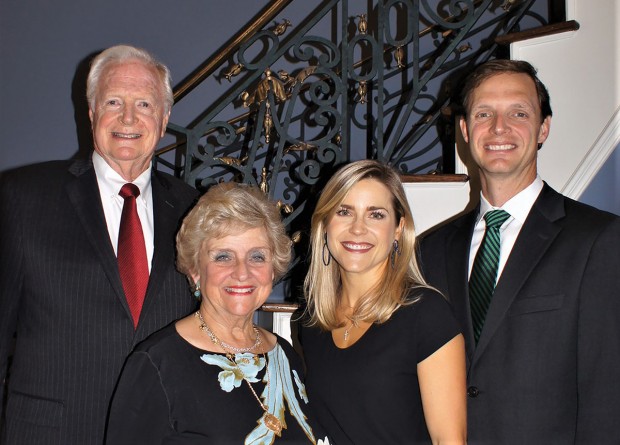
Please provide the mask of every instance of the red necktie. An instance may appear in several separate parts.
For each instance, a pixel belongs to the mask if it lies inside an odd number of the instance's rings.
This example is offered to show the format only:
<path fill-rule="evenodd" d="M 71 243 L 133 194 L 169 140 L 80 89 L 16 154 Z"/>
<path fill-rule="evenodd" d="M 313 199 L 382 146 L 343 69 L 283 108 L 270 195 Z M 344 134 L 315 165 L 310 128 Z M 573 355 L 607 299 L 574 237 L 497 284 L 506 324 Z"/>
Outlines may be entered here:
<path fill-rule="evenodd" d="M 134 327 L 137 326 L 144 299 L 149 278 L 149 274 L 144 236 L 137 210 L 136 199 L 140 194 L 139 188 L 133 184 L 127 183 L 121 188 L 119 195 L 124 198 L 124 203 L 121 217 L 118 242 L 117 257 L 121 279 L 127 300 L 134 322 Z"/>

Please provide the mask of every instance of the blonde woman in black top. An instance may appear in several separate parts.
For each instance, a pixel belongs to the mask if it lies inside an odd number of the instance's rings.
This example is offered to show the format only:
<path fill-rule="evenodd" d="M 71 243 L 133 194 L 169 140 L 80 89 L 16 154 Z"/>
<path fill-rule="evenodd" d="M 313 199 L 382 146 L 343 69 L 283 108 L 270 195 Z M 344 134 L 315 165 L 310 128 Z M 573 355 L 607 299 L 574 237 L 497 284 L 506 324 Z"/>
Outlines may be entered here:
<path fill-rule="evenodd" d="M 323 190 L 312 218 L 310 270 L 306 278 L 307 317 L 299 333 L 307 368 L 307 390 L 318 419 L 334 444 L 406 444 L 410 443 L 463 444 L 466 439 L 466 402 L 464 341 L 446 299 L 425 283 L 416 262 L 413 220 L 399 176 L 393 169 L 375 161 L 366 160 L 353 163 L 336 172 Z"/>

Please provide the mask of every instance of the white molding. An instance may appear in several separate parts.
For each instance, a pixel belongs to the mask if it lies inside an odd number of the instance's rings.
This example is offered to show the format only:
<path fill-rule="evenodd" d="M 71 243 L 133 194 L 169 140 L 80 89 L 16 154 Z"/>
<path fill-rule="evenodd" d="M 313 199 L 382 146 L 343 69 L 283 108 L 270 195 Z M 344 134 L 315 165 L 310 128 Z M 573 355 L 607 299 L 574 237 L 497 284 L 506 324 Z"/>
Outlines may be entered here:
<path fill-rule="evenodd" d="M 618 107 L 605 127 L 586 155 L 575 170 L 562 190 L 563 194 L 573 199 L 578 199 L 583 193 L 593 179 L 615 149 L 620 143 L 620 107 Z"/>
<path fill-rule="evenodd" d="M 418 235 L 454 216 L 464 210 L 470 202 L 470 182 L 433 183 L 404 183 L 403 185 L 411 210 L 415 226 L 415 230 Z"/>
<path fill-rule="evenodd" d="M 537 47 L 556 42 L 573 39 L 578 31 L 566 31 L 561 33 L 538 37 L 512 43 L 510 47 L 510 51 L 511 59 L 516 60 L 525 60 L 528 58 L 523 56 L 523 51 L 529 50 L 532 47 Z"/>
<path fill-rule="evenodd" d="M 285 339 L 292 344 L 292 336 L 290 322 L 291 322 L 292 312 L 273 312 L 273 331 Z"/>
<path fill-rule="evenodd" d="M 512 43 L 510 46 L 510 58 L 516 60 L 524 60 L 520 50 L 525 50 L 529 47 L 542 45 L 563 40 L 566 40 L 574 38 L 577 31 L 565 31 L 565 32 L 527 39 Z M 566 20 L 574 20 L 576 16 L 576 0 L 566 0 L 565 2 Z"/>
<path fill-rule="evenodd" d="M 576 0 L 566 0 L 565 3 L 566 16 L 566 20 L 571 20 L 575 19 L 576 15 L 577 8 L 576 4 Z"/>

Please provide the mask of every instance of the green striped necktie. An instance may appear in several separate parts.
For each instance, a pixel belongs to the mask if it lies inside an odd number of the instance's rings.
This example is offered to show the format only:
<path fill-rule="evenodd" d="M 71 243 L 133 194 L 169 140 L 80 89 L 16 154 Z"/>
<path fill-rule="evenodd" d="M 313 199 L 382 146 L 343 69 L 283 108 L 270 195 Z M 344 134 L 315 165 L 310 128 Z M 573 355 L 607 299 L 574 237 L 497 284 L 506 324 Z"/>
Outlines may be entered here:
<path fill-rule="evenodd" d="M 469 293 L 473 330 L 476 343 L 478 342 L 481 333 L 488 308 L 489 307 L 496 283 L 500 251 L 500 228 L 505 221 L 510 217 L 510 214 L 503 210 L 493 210 L 486 213 L 484 217 L 486 224 L 486 230 L 482 242 L 476 255 L 470 276 L 469 285 Z"/>

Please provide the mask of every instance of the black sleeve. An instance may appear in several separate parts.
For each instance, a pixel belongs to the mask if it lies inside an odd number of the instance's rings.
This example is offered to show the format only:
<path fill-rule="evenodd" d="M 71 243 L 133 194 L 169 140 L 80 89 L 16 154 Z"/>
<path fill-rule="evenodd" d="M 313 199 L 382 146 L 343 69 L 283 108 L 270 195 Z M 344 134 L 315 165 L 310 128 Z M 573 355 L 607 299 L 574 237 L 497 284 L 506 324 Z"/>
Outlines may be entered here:
<path fill-rule="evenodd" d="M 434 291 L 425 290 L 419 301 L 413 304 L 416 313 L 416 332 L 414 337 L 418 339 L 418 362 L 427 358 L 451 340 L 461 332 L 458 324 L 452 313 L 449 303 L 442 295 Z"/>
<path fill-rule="evenodd" d="M 146 352 L 134 352 L 130 356 L 122 373 L 118 386 L 111 403 L 106 438 L 106 444 L 111 445 L 153 445 L 161 443 L 164 437 L 172 431 L 168 398 L 162 384 L 159 372 Z"/>

